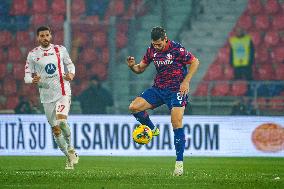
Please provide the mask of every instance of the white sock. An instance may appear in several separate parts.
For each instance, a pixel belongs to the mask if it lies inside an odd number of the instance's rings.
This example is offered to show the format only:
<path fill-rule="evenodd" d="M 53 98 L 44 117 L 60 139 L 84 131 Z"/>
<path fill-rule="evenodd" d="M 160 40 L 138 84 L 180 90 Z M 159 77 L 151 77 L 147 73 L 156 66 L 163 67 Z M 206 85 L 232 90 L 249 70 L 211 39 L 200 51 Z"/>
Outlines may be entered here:
<path fill-rule="evenodd" d="M 71 133 L 69 125 L 67 124 L 67 120 L 65 119 L 60 119 L 56 121 L 58 122 L 57 123 L 60 127 L 62 131 L 62 133 L 66 142 L 68 150 L 69 149 L 71 149 L 72 148 L 71 143 Z"/>
<path fill-rule="evenodd" d="M 60 136 L 56 136 L 54 137 L 57 144 L 60 150 L 67 156 L 68 156 L 68 152 L 66 146 L 66 142 L 62 134 L 58 135 Z"/>

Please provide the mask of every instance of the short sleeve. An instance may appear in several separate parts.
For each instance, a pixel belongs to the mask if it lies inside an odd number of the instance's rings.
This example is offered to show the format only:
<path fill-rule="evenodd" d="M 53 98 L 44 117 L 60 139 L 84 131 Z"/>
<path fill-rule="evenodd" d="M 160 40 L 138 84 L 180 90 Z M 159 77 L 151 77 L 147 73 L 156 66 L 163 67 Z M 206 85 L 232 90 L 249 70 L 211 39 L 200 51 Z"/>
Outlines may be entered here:
<path fill-rule="evenodd" d="M 144 63 L 149 65 L 152 61 L 153 59 L 153 53 L 151 47 L 148 47 L 148 48 L 143 58 L 143 61 Z"/>
<path fill-rule="evenodd" d="M 181 58 L 185 65 L 186 64 L 191 64 L 191 61 L 195 58 L 193 54 L 185 49 L 186 48 L 182 47 L 179 49 Z"/>

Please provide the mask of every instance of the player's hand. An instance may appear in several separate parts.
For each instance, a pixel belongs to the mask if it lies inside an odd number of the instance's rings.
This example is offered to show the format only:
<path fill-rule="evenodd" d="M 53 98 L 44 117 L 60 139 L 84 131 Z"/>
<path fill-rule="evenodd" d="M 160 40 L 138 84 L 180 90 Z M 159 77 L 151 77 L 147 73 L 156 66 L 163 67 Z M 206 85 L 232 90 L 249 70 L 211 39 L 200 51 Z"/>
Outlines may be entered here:
<path fill-rule="evenodd" d="M 64 75 L 63 78 L 68 81 L 72 81 L 74 77 L 74 74 L 72 73 L 68 73 Z"/>
<path fill-rule="evenodd" d="M 130 56 L 129 57 L 128 55 L 127 60 L 128 67 L 132 68 L 135 64 L 135 58 Z"/>
<path fill-rule="evenodd" d="M 180 87 L 179 91 L 182 96 L 186 95 L 187 93 L 188 95 L 189 89 L 189 82 L 185 82 L 183 81 L 180 86 Z"/>
<path fill-rule="evenodd" d="M 39 75 L 35 74 L 32 81 L 33 84 L 38 84 L 41 78 Z"/>

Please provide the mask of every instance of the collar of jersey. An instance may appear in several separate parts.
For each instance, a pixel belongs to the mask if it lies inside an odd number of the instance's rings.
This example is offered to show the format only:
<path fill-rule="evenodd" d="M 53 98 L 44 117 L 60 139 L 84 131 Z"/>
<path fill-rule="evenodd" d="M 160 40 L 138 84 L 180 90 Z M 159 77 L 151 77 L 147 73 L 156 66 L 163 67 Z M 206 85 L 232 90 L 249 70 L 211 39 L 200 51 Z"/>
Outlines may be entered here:
<path fill-rule="evenodd" d="M 46 51 L 50 50 L 53 46 L 53 44 L 51 44 L 46 48 L 44 48 L 40 46 L 40 49 Z"/>

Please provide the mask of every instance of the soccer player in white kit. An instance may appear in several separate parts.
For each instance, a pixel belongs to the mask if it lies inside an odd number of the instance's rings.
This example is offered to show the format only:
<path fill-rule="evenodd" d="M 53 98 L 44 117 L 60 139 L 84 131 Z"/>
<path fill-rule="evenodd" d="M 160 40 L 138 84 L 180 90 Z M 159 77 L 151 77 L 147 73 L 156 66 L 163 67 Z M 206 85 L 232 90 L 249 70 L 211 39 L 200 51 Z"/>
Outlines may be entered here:
<path fill-rule="evenodd" d="M 67 123 L 67 117 L 70 109 L 71 99 L 71 92 L 70 81 L 72 81 L 75 75 L 75 67 L 65 47 L 64 46 L 51 44 L 52 37 L 50 28 L 46 26 L 42 26 L 37 29 L 37 40 L 40 45 L 29 52 L 25 67 L 25 78 L 24 76 L 25 83 L 30 83 L 37 84 L 39 88 L 40 98 L 44 108 L 45 114 L 50 125 L 51 125 L 53 134 L 56 142 L 61 151 L 64 153 L 67 158 L 65 169 L 74 169 L 73 165 L 78 163 L 79 158 L 72 145 L 71 144 L 71 134 L 69 125 Z"/>

